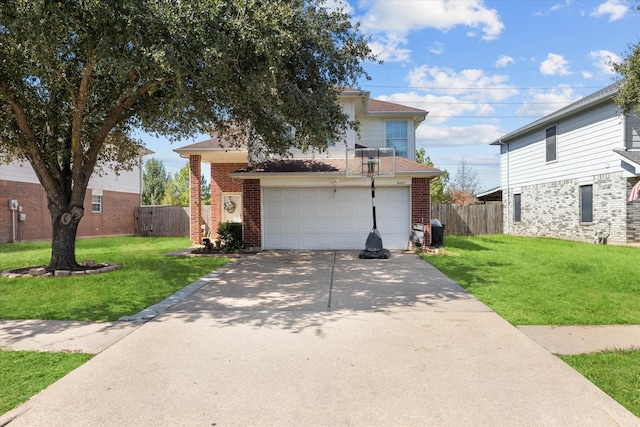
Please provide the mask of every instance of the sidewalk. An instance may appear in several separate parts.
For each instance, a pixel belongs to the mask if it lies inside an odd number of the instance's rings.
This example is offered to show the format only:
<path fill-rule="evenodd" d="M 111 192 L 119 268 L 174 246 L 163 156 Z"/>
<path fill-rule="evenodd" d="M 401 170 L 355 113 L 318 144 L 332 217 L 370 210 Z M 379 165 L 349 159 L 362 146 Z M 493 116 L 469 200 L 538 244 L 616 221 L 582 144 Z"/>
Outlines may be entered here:
<path fill-rule="evenodd" d="M 14 320 L 0 320 L 0 348 L 16 350 L 81 352 L 91 354 L 98 354 L 128 335 L 144 323 L 137 320 L 123 320 L 115 322 L 103 322 L 99 323 L 60 321 Z M 553 354 L 564 355 L 582 354 L 624 349 L 640 349 L 640 325 L 571 326 L 518 326 L 517 328 L 533 340 Z"/>
<path fill-rule="evenodd" d="M 243 259 L 153 319 L 139 325 L 77 369 L 24 404 L 0 418 L 0 425 L 11 420 L 11 426 L 175 425 L 264 426 L 388 426 L 392 425 L 479 426 L 639 426 L 640 420 L 521 331 L 509 324 L 434 268 L 413 255 L 397 254 L 385 262 L 358 259 L 355 252 L 270 252 Z"/>

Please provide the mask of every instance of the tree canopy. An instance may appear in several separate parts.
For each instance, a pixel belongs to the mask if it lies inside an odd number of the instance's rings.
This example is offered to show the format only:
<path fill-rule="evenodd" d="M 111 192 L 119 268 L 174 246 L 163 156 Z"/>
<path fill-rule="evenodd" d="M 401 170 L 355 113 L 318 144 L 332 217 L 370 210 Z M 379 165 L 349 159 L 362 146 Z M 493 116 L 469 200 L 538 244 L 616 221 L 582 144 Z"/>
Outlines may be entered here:
<path fill-rule="evenodd" d="M 615 72 L 621 75 L 621 79 L 618 82 L 618 91 L 614 96 L 614 101 L 620 108 L 623 114 L 627 115 L 633 112 L 640 111 L 640 43 L 630 46 L 630 50 L 624 55 L 622 62 L 618 63 L 612 61 L 611 65 Z M 638 5 L 635 10 L 640 11 L 640 5 Z"/>
<path fill-rule="evenodd" d="M 451 203 L 451 196 L 448 191 L 449 179 L 450 181 L 449 173 L 446 169 L 442 169 L 442 173 L 436 177 L 430 180 L 430 196 L 432 204 L 442 204 Z M 428 155 L 426 157 L 426 152 L 424 148 L 419 148 L 416 152 L 416 162 L 424 164 L 434 167 L 435 165 Z"/>
<path fill-rule="evenodd" d="M 130 137 L 135 129 L 179 139 L 215 129 L 223 133 L 239 126 L 247 131 L 250 155 L 260 152 L 285 155 L 293 145 L 304 150 L 325 149 L 328 140 L 339 140 L 352 124 L 338 103 L 339 87 L 352 86 L 365 74 L 361 62 L 374 59 L 365 38 L 342 10 L 329 7 L 320 0 L 246 0 L 241 2 L 222 0 L 7 0 L 0 3 L 0 160 L 27 159 L 47 193 L 53 228 L 51 268 L 74 268 L 75 263 L 75 235 L 83 210 L 84 197 L 91 174 L 102 165 L 115 169 L 131 167 L 138 159 L 141 144 Z"/>
<path fill-rule="evenodd" d="M 477 174 L 465 160 L 460 161 L 455 179 L 449 184 L 448 191 L 451 196 L 451 202 L 463 206 L 474 204 L 477 202 L 475 195 L 478 190 L 479 184 Z"/>
<path fill-rule="evenodd" d="M 143 182 L 142 205 L 157 205 L 161 203 L 165 193 L 165 188 L 169 179 L 169 176 L 162 162 L 154 158 L 152 158 L 145 162 L 143 173 Z"/>
<path fill-rule="evenodd" d="M 161 204 L 173 205 L 181 207 L 185 207 L 189 206 L 190 196 L 189 192 L 190 166 L 187 161 L 187 164 L 167 180 L 164 193 L 161 199 Z M 201 201 L 203 205 L 209 205 L 211 197 L 211 186 L 207 181 L 203 173 L 201 176 Z"/>

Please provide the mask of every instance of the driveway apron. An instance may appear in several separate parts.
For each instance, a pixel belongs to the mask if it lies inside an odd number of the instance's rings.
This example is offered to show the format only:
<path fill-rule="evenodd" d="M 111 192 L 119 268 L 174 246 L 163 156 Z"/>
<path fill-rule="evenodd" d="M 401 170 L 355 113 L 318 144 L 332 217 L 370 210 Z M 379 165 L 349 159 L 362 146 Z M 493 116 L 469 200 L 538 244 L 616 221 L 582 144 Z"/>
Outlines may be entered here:
<path fill-rule="evenodd" d="M 12 426 L 379 426 L 637 426 L 640 421 L 595 386 L 414 254 L 394 253 L 389 260 L 359 260 L 357 251 L 293 252 L 265 252 L 239 260 L 199 290 L 110 347 L 20 407 L 0 418 L 0 425 L 10 419 Z"/>

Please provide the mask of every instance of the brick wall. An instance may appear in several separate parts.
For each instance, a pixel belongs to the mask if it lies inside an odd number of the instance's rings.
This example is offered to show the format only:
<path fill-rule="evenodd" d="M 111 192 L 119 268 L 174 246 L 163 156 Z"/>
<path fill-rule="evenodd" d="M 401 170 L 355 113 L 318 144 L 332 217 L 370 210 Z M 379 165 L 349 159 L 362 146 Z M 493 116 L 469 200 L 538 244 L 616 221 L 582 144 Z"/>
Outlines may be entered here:
<path fill-rule="evenodd" d="M 261 249 L 262 245 L 261 238 L 261 203 L 260 180 L 255 179 L 243 180 L 243 240 L 247 249 Z"/>
<path fill-rule="evenodd" d="M 247 163 L 228 163 L 224 164 L 211 164 L 211 215 L 210 224 L 212 237 L 216 237 L 221 217 L 221 195 L 224 193 L 241 193 L 243 189 L 242 181 L 236 179 L 232 179 L 229 175 L 230 173 L 247 167 Z"/>
<path fill-rule="evenodd" d="M 412 178 L 411 193 L 411 224 L 419 223 L 425 225 L 424 243 L 430 243 L 431 239 L 429 230 L 430 218 L 430 178 Z"/>
<path fill-rule="evenodd" d="M 190 155 L 190 177 L 189 181 L 190 189 L 190 239 L 192 244 L 201 244 L 201 195 L 201 155 Z"/>
<path fill-rule="evenodd" d="M 624 243 L 628 242 L 627 225 L 630 215 L 627 211 L 626 197 L 631 186 L 622 174 L 605 174 L 593 176 L 589 182 L 593 187 L 593 223 L 580 223 L 580 186 L 585 184 L 575 179 L 521 187 L 519 193 L 521 197 L 521 222 L 513 222 L 513 197 L 514 193 L 511 189 L 505 196 L 510 204 L 509 209 L 504 209 L 505 231 L 508 220 L 510 234 L 529 236 L 549 237 L 581 241 L 592 242 L 596 232 L 602 231 L 606 234 L 610 232 L 609 241 L 613 243 Z"/>
<path fill-rule="evenodd" d="M 11 181 L 0 181 L 0 243 L 13 241 L 12 213 L 8 208 L 9 200 L 16 199 L 23 208 L 23 212 L 26 216 L 26 220 L 22 221 L 15 220 L 16 230 L 15 241 L 44 240 L 51 239 L 52 233 L 51 217 L 47 205 L 46 193 L 40 184 Z M 85 197 L 84 215 L 79 225 L 77 237 L 88 237 L 118 235 L 135 235 L 135 209 L 139 204 L 139 194 L 104 191 L 103 196 L 103 211 L 99 213 L 91 213 L 91 191 L 88 190 Z"/>

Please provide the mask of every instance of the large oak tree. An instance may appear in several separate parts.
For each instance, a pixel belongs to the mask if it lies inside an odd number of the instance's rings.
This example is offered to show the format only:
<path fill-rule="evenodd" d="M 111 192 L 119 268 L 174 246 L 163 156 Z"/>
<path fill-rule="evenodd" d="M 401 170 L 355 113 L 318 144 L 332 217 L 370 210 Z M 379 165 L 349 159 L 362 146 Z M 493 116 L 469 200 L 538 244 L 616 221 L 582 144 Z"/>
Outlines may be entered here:
<path fill-rule="evenodd" d="M 7 0 L 0 2 L 0 160 L 28 160 L 46 191 L 53 229 L 50 269 L 76 269 L 75 240 L 78 224 L 82 217 L 85 193 L 91 175 L 101 167 L 130 168 L 141 146 L 129 137 L 138 129 L 179 139 L 214 129 L 223 133 L 239 126 L 246 130 L 252 156 L 258 152 L 285 155 L 293 145 L 304 150 L 325 149 L 327 141 L 339 139 L 350 125 L 336 98 L 340 86 L 355 86 L 364 73 L 361 62 L 374 59 L 362 34 L 346 14 L 317 0 Z"/>
<path fill-rule="evenodd" d="M 621 79 L 617 82 L 618 90 L 614 97 L 614 101 L 620 108 L 622 113 L 625 115 L 640 111 L 640 42 L 634 45 L 630 45 L 630 50 L 624 56 L 622 62 L 618 63 L 612 61 L 611 65 L 615 72 L 621 74 Z M 640 5 L 635 7 L 637 12 L 640 12 Z"/>

